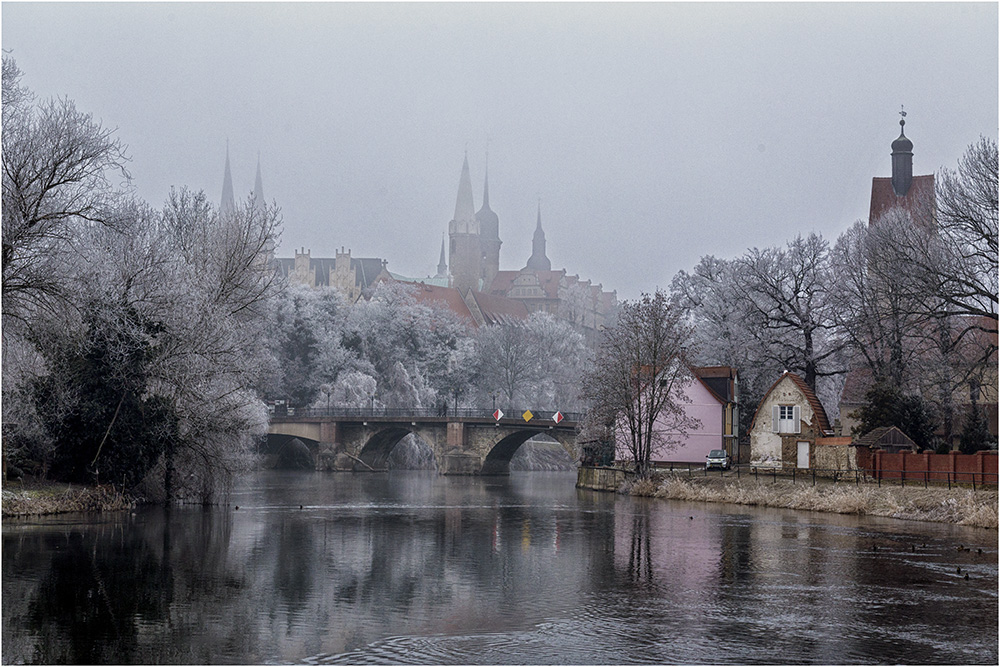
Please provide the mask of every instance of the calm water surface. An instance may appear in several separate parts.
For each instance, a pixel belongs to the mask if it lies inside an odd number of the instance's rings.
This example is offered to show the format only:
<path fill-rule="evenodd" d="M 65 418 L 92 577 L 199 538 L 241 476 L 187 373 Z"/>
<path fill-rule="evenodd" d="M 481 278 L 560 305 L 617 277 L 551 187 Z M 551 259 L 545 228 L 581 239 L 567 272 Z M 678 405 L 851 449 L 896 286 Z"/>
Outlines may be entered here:
<path fill-rule="evenodd" d="M 574 473 L 520 473 L 507 478 L 461 478 L 409 472 L 365 475 L 266 472 L 245 481 L 226 508 L 153 509 L 95 517 L 69 516 L 3 523 L 2 662 L 117 664 L 404 663 L 435 664 L 814 663 L 998 664 L 997 532 L 944 525 L 720 505 L 641 500 L 576 490 Z"/>

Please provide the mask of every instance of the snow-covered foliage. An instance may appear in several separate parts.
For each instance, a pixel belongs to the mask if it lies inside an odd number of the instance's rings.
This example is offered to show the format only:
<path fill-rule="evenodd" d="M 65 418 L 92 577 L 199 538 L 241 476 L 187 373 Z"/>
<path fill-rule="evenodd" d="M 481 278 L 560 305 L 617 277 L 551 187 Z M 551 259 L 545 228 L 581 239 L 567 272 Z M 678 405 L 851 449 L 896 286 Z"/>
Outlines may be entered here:
<path fill-rule="evenodd" d="M 145 479 L 143 490 L 147 495 L 211 500 L 238 471 L 253 463 L 250 450 L 267 426 L 266 408 L 256 391 L 272 355 L 260 330 L 269 317 L 278 286 L 265 254 L 274 243 L 280 219 L 275 207 L 251 200 L 221 218 L 202 193 L 175 189 L 159 212 L 112 183 L 108 174 L 126 160 L 120 142 L 67 100 L 33 104 L 30 94 L 19 88 L 16 66 L 4 57 L 4 231 L 3 248 L 4 344 L 19 354 L 4 357 L 4 413 L 26 419 L 5 432 L 5 452 L 17 454 L 67 480 L 116 482 L 134 489 Z"/>

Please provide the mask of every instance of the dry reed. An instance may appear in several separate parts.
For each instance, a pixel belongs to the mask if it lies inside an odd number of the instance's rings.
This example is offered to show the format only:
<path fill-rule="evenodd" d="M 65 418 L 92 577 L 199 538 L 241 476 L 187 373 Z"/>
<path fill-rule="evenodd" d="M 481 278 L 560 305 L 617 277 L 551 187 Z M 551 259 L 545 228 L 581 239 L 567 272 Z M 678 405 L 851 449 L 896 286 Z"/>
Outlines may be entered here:
<path fill-rule="evenodd" d="M 136 499 L 116 489 L 110 485 L 67 487 L 47 485 L 38 487 L 24 488 L 18 491 L 4 489 L 2 493 L 2 516 L 8 517 L 76 512 L 113 511 L 130 509 L 136 505 Z"/>
<path fill-rule="evenodd" d="M 718 502 L 836 513 L 866 515 L 948 523 L 998 529 L 998 491 L 962 489 L 860 486 L 826 483 L 815 486 L 783 480 L 777 482 L 712 478 L 688 479 L 673 475 L 633 482 L 624 491 L 631 495 L 694 501 Z"/>

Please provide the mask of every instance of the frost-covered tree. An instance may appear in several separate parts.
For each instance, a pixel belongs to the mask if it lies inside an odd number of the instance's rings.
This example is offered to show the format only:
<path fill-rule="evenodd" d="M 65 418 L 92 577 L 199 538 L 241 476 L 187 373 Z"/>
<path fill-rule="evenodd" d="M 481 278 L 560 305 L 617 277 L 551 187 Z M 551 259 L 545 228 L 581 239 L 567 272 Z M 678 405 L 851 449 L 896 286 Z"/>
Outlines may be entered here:
<path fill-rule="evenodd" d="M 594 415 L 615 431 L 619 460 L 627 460 L 639 476 L 649 475 L 652 452 L 655 446 L 671 447 L 677 444 L 667 440 L 666 432 L 683 433 L 695 425 L 684 409 L 684 387 L 690 379 L 689 354 L 693 331 L 685 321 L 681 309 L 671 304 L 666 292 L 658 291 L 653 295 L 644 294 L 638 301 L 622 303 L 616 325 L 606 332 L 594 364 L 583 376 L 583 397 L 589 401 Z"/>
<path fill-rule="evenodd" d="M 673 279 L 671 287 L 671 301 L 685 313 L 685 319 L 692 329 L 692 362 L 700 366 L 729 366 L 737 369 L 739 376 L 740 408 L 740 432 L 747 435 L 756 408 L 766 391 L 785 368 L 768 353 L 770 343 L 764 332 L 756 330 L 755 312 L 738 283 L 738 262 L 705 255 L 690 273 L 681 270 Z"/>
<path fill-rule="evenodd" d="M 842 344 L 834 333 L 835 322 L 833 317 L 834 305 L 829 293 L 831 279 L 828 244 L 821 236 L 811 234 L 807 237 L 798 236 L 789 242 L 785 248 L 754 248 L 736 261 L 737 284 L 749 310 L 748 330 L 754 337 L 761 352 L 775 365 L 800 374 L 809 386 L 816 389 L 818 377 L 842 373 L 843 369 L 829 363 L 840 351 Z"/>
<path fill-rule="evenodd" d="M 571 411 L 577 408 L 580 376 L 587 356 L 583 337 L 571 326 L 545 313 L 534 313 L 526 321 L 481 328 L 475 339 L 475 383 L 479 406 L 493 405 L 483 399 L 496 395 L 498 406 L 508 411 L 518 409 Z"/>
<path fill-rule="evenodd" d="M 894 209 L 870 225 L 861 220 L 840 236 L 832 252 L 834 270 L 837 276 L 832 295 L 837 305 L 834 314 L 840 330 L 847 339 L 853 352 L 871 372 L 875 382 L 903 387 L 924 358 L 931 354 L 933 340 L 928 336 L 934 331 L 923 303 L 925 296 L 914 292 L 908 267 L 894 261 L 894 253 L 889 249 L 913 222 L 905 211 Z"/>
<path fill-rule="evenodd" d="M 111 129 L 102 127 L 90 114 L 79 111 L 70 99 L 52 99 L 36 102 L 33 94 L 20 81 L 22 74 L 11 57 L 3 55 L 2 150 L 2 279 L 3 323 L 4 337 L 23 332 L 39 309 L 51 311 L 73 304 L 66 291 L 66 255 L 73 252 L 72 243 L 79 231 L 93 224 L 112 224 L 112 212 L 123 193 L 122 182 L 128 182 L 126 149 Z"/>

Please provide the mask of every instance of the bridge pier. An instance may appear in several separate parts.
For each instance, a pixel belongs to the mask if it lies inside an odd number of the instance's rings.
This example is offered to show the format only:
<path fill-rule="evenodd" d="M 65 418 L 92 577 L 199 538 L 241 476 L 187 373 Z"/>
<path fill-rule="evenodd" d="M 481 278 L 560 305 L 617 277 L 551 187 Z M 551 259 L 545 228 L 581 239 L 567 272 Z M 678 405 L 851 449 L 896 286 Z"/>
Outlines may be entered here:
<path fill-rule="evenodd" d="M 482 457 L 477 453 L 466 448 L 466 430 L 464 422 L 449 422 L 447 426 L 446 447 L 444 454 L 438 462 L 439 473 L 446 475 L 478 475 L 482 467 Z"/>

